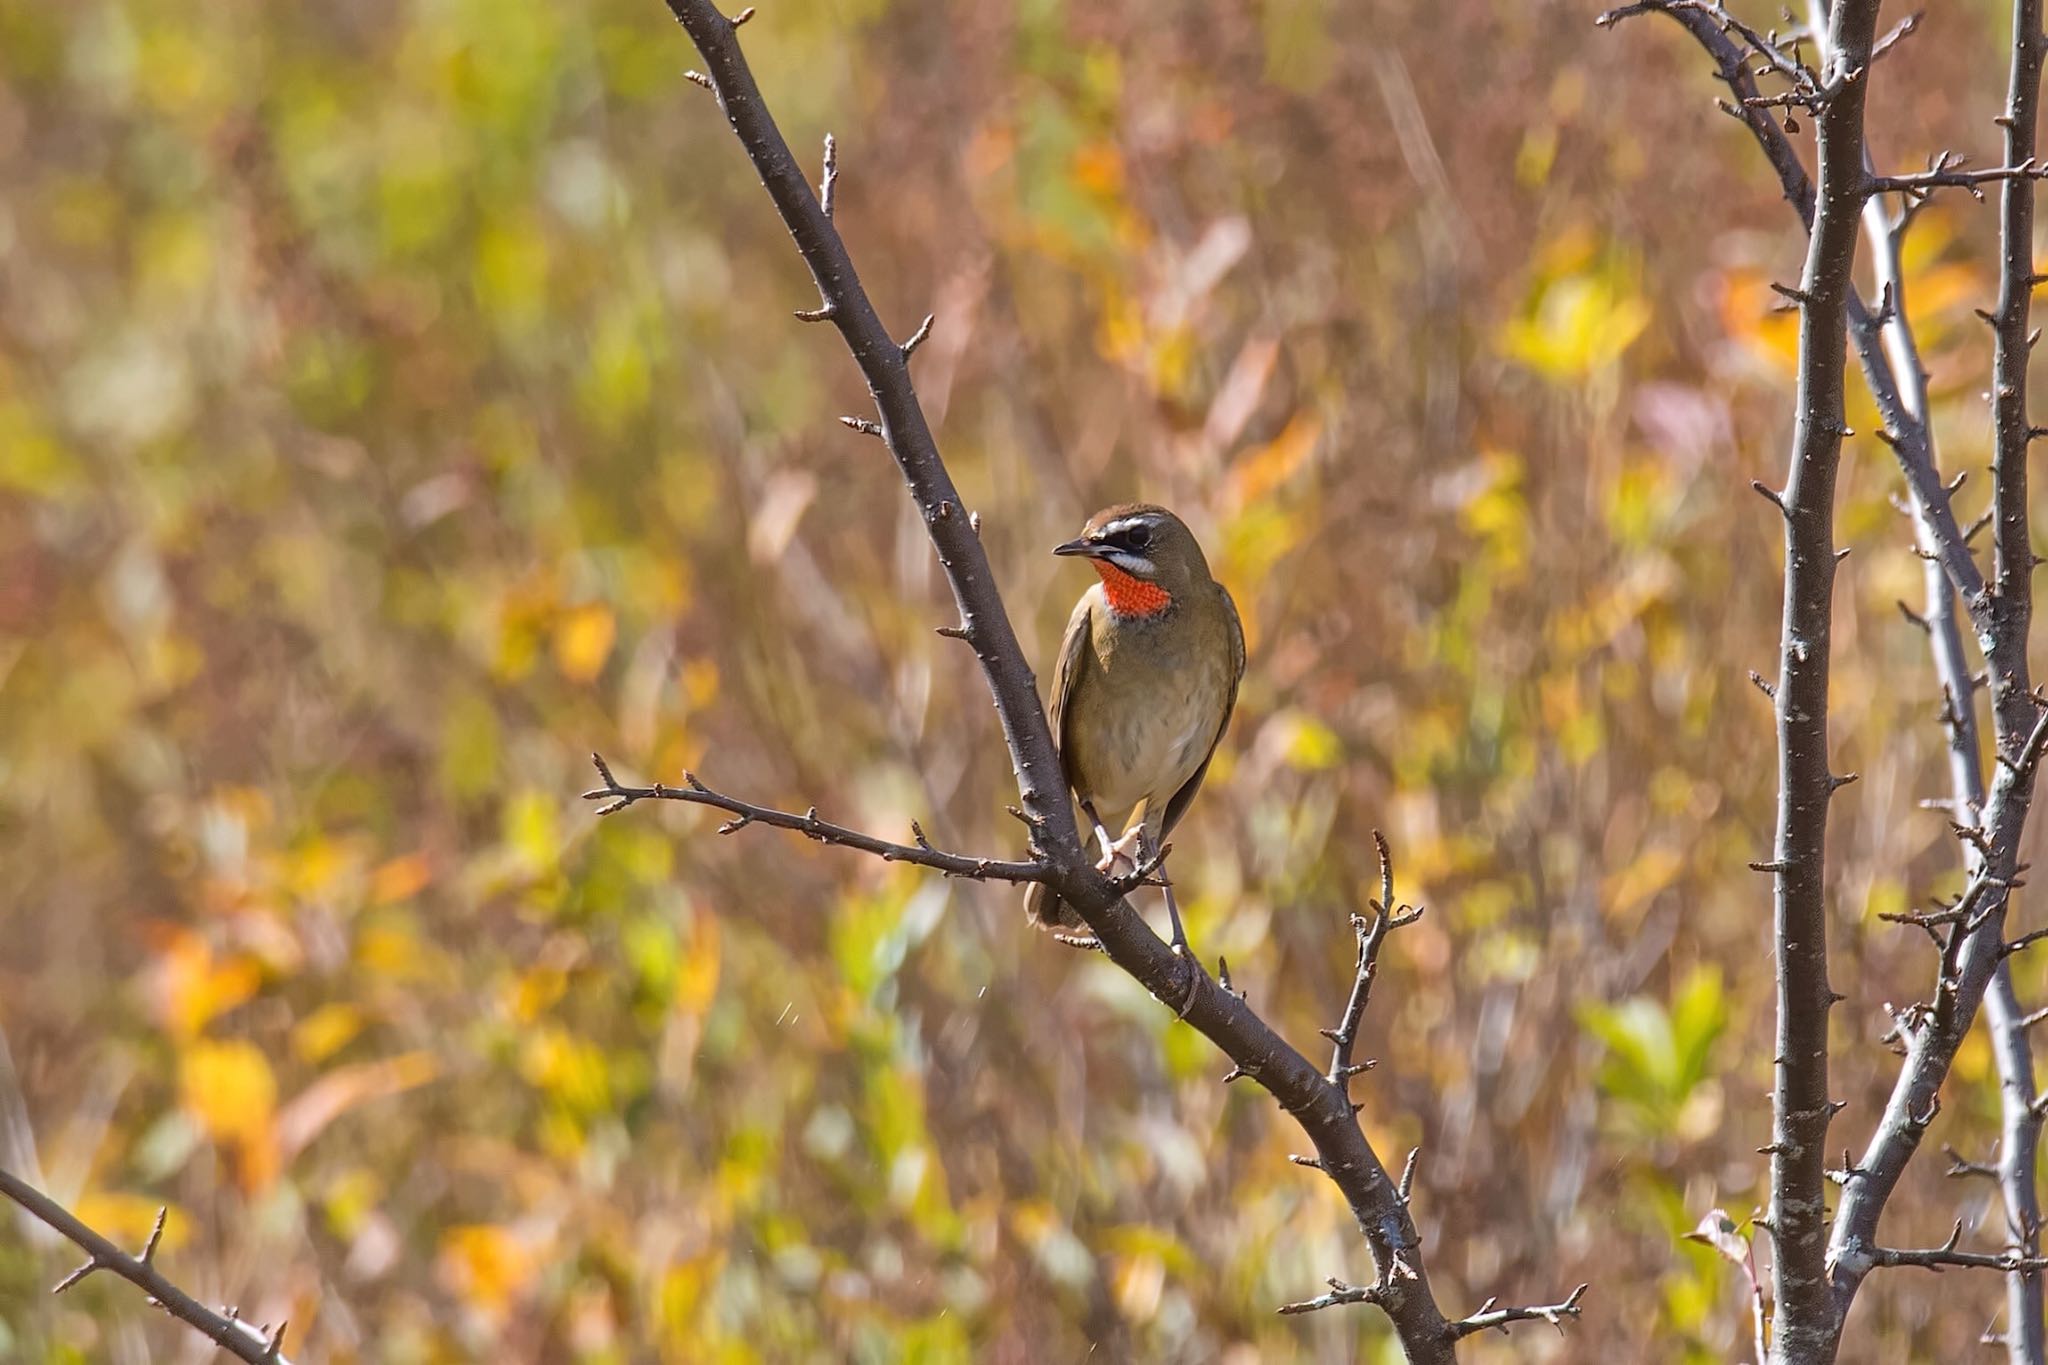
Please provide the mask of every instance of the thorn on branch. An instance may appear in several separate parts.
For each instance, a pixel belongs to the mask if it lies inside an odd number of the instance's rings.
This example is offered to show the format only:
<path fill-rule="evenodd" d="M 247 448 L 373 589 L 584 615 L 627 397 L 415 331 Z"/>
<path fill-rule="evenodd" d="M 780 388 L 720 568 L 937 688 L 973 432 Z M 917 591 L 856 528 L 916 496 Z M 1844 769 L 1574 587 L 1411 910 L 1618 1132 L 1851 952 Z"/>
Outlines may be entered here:
<path fill-rule="evenodd" d="M 731 24 L 734 29 L 740 28 L 753 18 L 756 12 L 755 7 L 749 6 L 742 10 L 732 18 Z"/>
<path fill-rule="evenodd" d="M 828 301 L 814 309 L 804 310 L 795 310 L 792 315 L 799 321 L 813 323 L 829 321 L 836 317 L 836 307 Z"/>
<path fill-rule="evenodd" d="M 715 92 L 715 88 L 708 74 L 692 69 L 684 72 L 683 77 L 688 81 L 699 86 L 707 91 Z"/>
<path fill-rule="evenodd" d="M 1751 669 L 1748 674 L 1749 680 L 1769 699 L 1775 702 L 1776 696 L 1776 687 L 1760 673 Z"/>
<path fill-rule="evenodd" d="M 1750 486 L 1759 494 L 1769 500 L 1789 521 L 1791 513 L 1781 493 L 1771 488 L 1761 480 L 1752 480 Z"/>
<path fill-rule="evenodd" d="M 842 415 L 838 420 L 844 425 L 858 432 L 880 439 L 885 435 L 881 425 L 873 420 L 851 415 Z"/>
<path fill-rule="evenodd" d="M 1944 1144 L 1941 1150 L 1950 1163 L 1944 1175 L 1949 1178 L 1980 1177 L 1996 1180 L 2001 1177 L 1996 1165 L 1970 1161 L 1962 1157 L 1953 1146 Z"/>
<path fill-rule="evenodd" d="M 1918 11 L 1908 15 L 1874 43 L 1871 50 L 1871 59 L 1873 63 L 1916 31 L 1923 16 Z"/>
<path fill-rule="evenodd" d="M 907 363 L 911 358 L 916 349 L 930 337 L 935 321 L 935 314 L 927 314 L 918 328 L 900 347 L 902 359 Z"/>

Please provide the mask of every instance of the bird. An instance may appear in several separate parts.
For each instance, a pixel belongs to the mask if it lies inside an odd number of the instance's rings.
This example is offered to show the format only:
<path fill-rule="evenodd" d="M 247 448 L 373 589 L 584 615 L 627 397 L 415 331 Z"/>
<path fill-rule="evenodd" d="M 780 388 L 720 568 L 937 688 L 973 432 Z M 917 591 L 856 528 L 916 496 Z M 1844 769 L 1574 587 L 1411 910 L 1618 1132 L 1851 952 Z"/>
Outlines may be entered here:
<path fill-rule="evenodd" d="M 1080 536 L 1053 548 L 1054 555 L 1086 558 L 1100 579 L 1082 594 L 1067 623 L 1052 681 L 1049 716 L 1064 778 L 1104 851 L 1098 869 L 1117 877 L 1143 869 L 1156 871 L 1170 912 L 1174 951 L 1186 953 L 1187 943 L 1172 886 L 1163 869 L 1164 841 L 1198 792 L 1231 717 L 1247 659 L 1238 611 L 1228 590 L 1213 578 L 1200 544 L 1181 518 L 1160 505 L 1131 503 L 1107 507 L 1088 519 Z M 1057 931 L 1082 927 L 1079 914 L 1044 883 L 1027 886 L 1026 907 L 1030 922 Z M 1121 836 L 1112 842 L 1103 815 L 1124 820 Z"/>

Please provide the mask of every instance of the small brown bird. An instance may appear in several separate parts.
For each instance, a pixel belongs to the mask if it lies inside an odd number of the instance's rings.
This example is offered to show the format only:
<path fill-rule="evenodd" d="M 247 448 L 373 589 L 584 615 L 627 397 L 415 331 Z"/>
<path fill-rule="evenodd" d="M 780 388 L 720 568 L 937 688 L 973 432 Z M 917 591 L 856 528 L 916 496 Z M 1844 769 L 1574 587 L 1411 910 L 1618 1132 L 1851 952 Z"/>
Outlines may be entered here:
<path fill-rule="evenodd" d="M 1117 876 L 1153 862 L 1199 788 L 1233 709 L 1245 664 L 1245 646 L 1238 614 L 1228 591 L 1213 579 L 1199 543 L 1178 516 L 1154 504 L 1110 506 L 1089 519 L 1080 537 L 1056 547 L 1054 554 L 1089 558 L 1101 581 L 1084 592 L 1068 621 L 1052 683 L 1050 719 L 1066 779 L 1105 851 L 1100 868 Z M 1028 886 L 1025 905 L 1033 923 L 1069 930 L 1083 921 L 1042 883 Z M 1176 949 L 1185 951 L 1186 939 L 1170 883 L 1161 871 Z M 1124 833 L 1113 844 L 1099 812 L 1125 817 Z"/>

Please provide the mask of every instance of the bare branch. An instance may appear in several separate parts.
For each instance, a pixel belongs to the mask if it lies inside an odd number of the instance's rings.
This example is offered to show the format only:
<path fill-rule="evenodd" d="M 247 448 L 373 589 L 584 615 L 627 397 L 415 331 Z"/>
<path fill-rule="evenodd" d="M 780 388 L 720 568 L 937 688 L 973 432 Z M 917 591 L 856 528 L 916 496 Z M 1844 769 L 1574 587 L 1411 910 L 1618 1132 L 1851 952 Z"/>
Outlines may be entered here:
<path fill-rule="evenodd" d="M 1987 1178 L 1996 1181 L 2001 1177 L 1998 1165 L 1970 1161 L 1962 1157 L 1952 1146 L 1944 1145 L 1941 1152 L 1949 1158 L 1950 1164 L 1944 1173 L 1947 1178 L 1976 1177 Z"/>
<path fill-rule="evenodd" d="M 889 841 L 818 818 L 814 807 L 802 814 L 761 806 L 710 789 L 686 771 L 682 788 L 659 783 L 643 787 L 620 785 L 602 756 L 592 753 L 592 759 L 605 785 L 582 793 L 583 800 L 607 802 L 596 813 L 607 816 L 647 799 L 669 800 L 721 810 L 735 818 L 720 827 L 720 833 L 731 834 L 755 823 L 792 831 L 822 843 L 855 849 L 891 862 L 905 862 L 938 870 L 950 877 L 1015 883 L 1045 881 L 1050 869 L 1038 861 L 1008 861 L 947 852 L 934 848 L 914 824 L 916 844 L 908 845 Z"/>
<path fill-rule="evenodd" d="M 1492 1299 L 1487 1300 L 1478 1312 L 1452 1324 L 1452 1330 L 1458 1338 L 1495 1328 L 1506 1334 L 1509 1324 L 1526 1321 L 1543 1321 L 1563 1332 L 1563 1318 L 1581 1316 L 1580 1301 L 1590 1286 L 1581 1283 L 1559 1304 L 1516 1307 L 1500 1309 L 1494 1308 Z"/>
<path fill-rule="evenodd" d="M 291 1365 L 281 1353 L 285 1324 L 281 1323 L 273 1330 L 242 1322 L 232 1307 L 216 1313 L 186 1293 L 157 1269 L 154 1257 L 164 1229 L 165 1212 L 160 1210 L 146 1244 L 139 1256 L 127 1253 L 11 1172 L 0 1168 L 0 1193 L 88 1253 L 90 1260 L 55 1284 L 52 1293 L 62 1293 L 95 1272 L 106 1271 L 140 1288 L 148 1297 L 148 1302 L 178 1318 L 234 1356 L 253 1365 Z"/>
<path fill-rule="evenodd" d="M 1322 1032 L 1333 1042 L 1333 1057 L 1326 1077 L 1349 1097 L 1349 1079 L 1373 1064 L 1352 1065 L 1353 1050 L 1376 972 L 1379 954 L 1389 932 L 1420 920 L 1423 910 L 1404 906 L 1394 910 L 1391 852 L 1381 831 L 1373 830 L 1381 877 L 1381 898 L 1370 904 L 1371 917 L 1351 915 L 1351 922 L 1358 946 L 1354 983 L 1338 1028 Z"/>
<path fill-rule="evenodd" d="M 1938 1272 L 1951 1268 L 1972 1268 L 1993 1269 L 2006 1272 L 2036 1272 L 2048 1268 L 2048 1259 L 2026 1253 L 2023 1249 L 2011 1248 L 1995 1253 L 1963 1251 L 1958 1249 L 1964 1223 L 1958 1219 L 1948 1240 L 1941 1247 L 1920 1249 L 1868 1248 L 1868 1256 L 1873 1266 L 1886 1268 L 1897 1267 L 1920 1268 Z"/>
<path fill-rule="evenodd" d="M 1961 158 L 1949 153 L 1941 153 L 1928 171 L 1898 175 L 1873 175 L 1865 183 L 1866 192 L 1874 194 L 1896 192 L 1921 197 L 1938 188 L 1963 188 L 1981 200 L 1983 186 L 2004 181 L 2039 179 L 2048 174 L 2048 167 L 2030 159 L 2018 164 L 1971 170 L 1961 169 Z"/>
<path fill-rule="evenodd" d="M 1367 1303 L 1378 1304 L 1382 1302 L 1380 1286 L 1363 1286 L 1353 1285 L 1333 1277 L 1325 1282 L 1330 1286 L 1329 1292 L 1312 1299 L 1285 1304 L 1275 1310 L 1282 1315 L 1296 1315 L 1348 1304 Z"/>

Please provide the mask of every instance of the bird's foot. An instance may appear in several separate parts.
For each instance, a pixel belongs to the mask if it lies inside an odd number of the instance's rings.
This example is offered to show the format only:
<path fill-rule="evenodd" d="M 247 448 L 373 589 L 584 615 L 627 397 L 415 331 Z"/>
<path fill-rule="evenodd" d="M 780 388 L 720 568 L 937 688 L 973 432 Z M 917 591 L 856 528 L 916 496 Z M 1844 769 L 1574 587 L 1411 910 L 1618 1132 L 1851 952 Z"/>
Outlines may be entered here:
<path fill-rule="evenodd" d="M 1120 882 L 1136 874 L 1142 865 L 1141 860 L 1144 856 L 1143 829 L 1141 827 L 1128 832 L 1113 843 L 1106 843 L 1104 857 L 1096 863 L 1097 869 L 1112 880 Z"/>
<path fill-rule="evenodd" d="M 1201 990 L 1202 983 L 1211 979 L 1199 959 L 1189 949 L 1184 936 L 1172 944 L 1172 952 L 1188 965 L 1184 973 L 1186 984 L 1185 991 L 1175 1011 L 1179 1019 L 1186 1020 Z"/>

